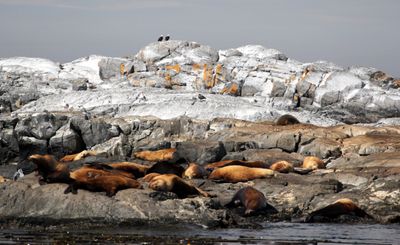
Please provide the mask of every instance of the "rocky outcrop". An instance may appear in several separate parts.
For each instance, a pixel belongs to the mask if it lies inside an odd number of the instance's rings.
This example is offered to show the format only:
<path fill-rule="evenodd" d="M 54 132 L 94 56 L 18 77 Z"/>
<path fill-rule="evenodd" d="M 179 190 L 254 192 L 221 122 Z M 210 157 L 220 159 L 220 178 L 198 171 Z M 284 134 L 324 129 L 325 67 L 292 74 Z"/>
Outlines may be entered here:
<path fill-rule="evenodd" d="M 375 123 L 382 119 L 398 117 L 400 108 L 400 98 L 397 84 L 398 80 L 376 69 L 359 67 L 343 68 L 327 62 L 302 63 L 288 58 L 279 51 L 255 45 L 250 45 L 234 49 L 217 51 L 210 47 L 193 42 L 171 40 L 173 41 L 152 43 L 142 49 L 134 56 L 119 58 L 96 56 L 85 57 L 65 64 L 59 64 L 45 59 L 27 58 L 13 58 L 0 60 L 0 112 L 14 112 L 18 113 L 52 111 L 64 111 L 87 112 L 97 115 L 107 114 L 116 117 L 132 115 L 143 116 L 149 115 L 167 119 L 183 116 L 200 119 L 210 119 L 222 117 L 250 120 L 271 120 L 291 109 L 301 121 L 321 125 L 333 125 L 341 122 L 350 123 Z M 198 92 L 204 93 L 206 99 L 198 99 Z M 221 96 L 222 94 L 240 97 Z"/>
<path fill-rule="evenodd" d="M 63 195 L 64 184 L 38 186 L 36 176 L 30 175 L 17 181 L 10 181 L 0 184 L 0 217 L 5 219 L 52 220 L 105 219 L 111 222 L 192 222 L 208 226 L 224 226 L 247 222 L 254 218 L 243 218 L 237 210 L 223 207 L 239 188 L 250 185 L 262 191 L 268 201 L 277 211 L 253 219 L 281 220 L 302 219 L 321 207 L 341 198 L 351 198 L 378 223 L 398 222 L 400 216 L 398 191 L 400 135 L 399 117 L 400 97 L 398 80 L 372 68 L 353 67 L 346 69 L 327 62 L 302 63 L 291 59 L 276 50 L 254 45 L 219 51 L 198 43 L 175 40 L 149 44 L 133 56 L 121 58 L 90 56 L 63 64 L 36 58 L 18 58 L 0 59 L 0 175 L 10 179 L 18 166 L 28 174 L 32 171 L 32 163 L 26 161 L 27 156 L 36 153 L 50 153 L 58 157 L 88 149 L 103 153 L 101 161 L 130 160 L 151 164 L 134 158 L 134 153 L 144 150 L 177 149 L 178 160 L 204 164 L 224 160 L 262 161 L 266 166 L 285 159 L 296 167 L 301 166 L 305 156 L 312 155 L 323 159 L 327 166 L 326 170 L 317 170 L 307 175 L 281 174 L 269 179 L 233 184 L 219 184 L 206 180 L 193 180 L 195 184 L 218 196 L 214 198 L 195 197 L 181 200 L 172 194 L 154 192 L 147 188 L 140 190 L 123 190 L 111 199 L 100 193 L 79 191 L 78 195 Z M 293 125 L 279 126 L 273 123 L 279 116 L 290 113 L 302 123 Z M 93 157 L 87 161 L 100 161 L 100 157 Z M 351 125 L 344 123 L 365 123 Z"/>

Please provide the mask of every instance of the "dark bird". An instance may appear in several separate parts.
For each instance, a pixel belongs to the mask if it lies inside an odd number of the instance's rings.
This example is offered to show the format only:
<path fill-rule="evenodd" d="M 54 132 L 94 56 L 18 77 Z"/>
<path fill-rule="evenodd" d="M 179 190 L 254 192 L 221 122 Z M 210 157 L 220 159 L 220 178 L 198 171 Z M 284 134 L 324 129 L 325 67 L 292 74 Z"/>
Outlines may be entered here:
<path fill-rule="evenodd" d="M 203 100 L 207 99 L 206 98 L 204 95 L 200 94 L 198 94 L 198 99 Z"/>
<path fill-rule="evenodd" d="M 165 37 L 164 41 L 168 41 L 170 39 L 170 35 L 169 34 Z"/>
<path fill-rule="evenodd" d="M 163 35 L 162 35 L 158 38 L 158 42 L 164 41 L 163 40 Z"/>

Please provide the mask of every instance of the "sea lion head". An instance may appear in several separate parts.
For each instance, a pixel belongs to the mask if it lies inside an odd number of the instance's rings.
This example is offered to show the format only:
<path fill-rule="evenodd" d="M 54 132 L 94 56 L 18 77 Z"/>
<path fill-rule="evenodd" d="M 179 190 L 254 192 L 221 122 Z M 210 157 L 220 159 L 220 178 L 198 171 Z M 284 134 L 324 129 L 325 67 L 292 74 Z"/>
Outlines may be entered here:
<path fill-rule="evenodd" d="M 56 167 L 57 163 L 53 155 L 45 155 L 35 154 L 28 157 L 28 160 L 33 162 L 36 166 L 36 169 L 34 170 L 43 169 L 53 169 Z"/>
<path fill-rule="evenodd" d="M 153 178 L 149 184 L 149 187 L 154 190 L 159 191 L 169 191 L 170 187 L 169 189 L 170 184 L 168 180 L 169 179 L 163 178 L 163 175 L 161 175 Z"/>

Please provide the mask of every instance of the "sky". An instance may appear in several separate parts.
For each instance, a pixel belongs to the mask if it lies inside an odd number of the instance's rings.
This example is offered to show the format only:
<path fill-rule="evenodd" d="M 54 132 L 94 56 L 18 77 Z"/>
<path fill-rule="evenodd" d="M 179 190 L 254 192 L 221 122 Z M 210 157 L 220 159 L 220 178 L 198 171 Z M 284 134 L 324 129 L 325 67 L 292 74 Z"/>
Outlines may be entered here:
<path fill-rule="evenodd" d="M 400 0 L 395 0 L 0 0 L 0 57 L 24 56 L 29 57 L 41 57 L 60 62 L 67 62 L 87 55 L 96 54 L 116 57 L 134 54 L 147 44 L 156 41 L 160 34 L 170 34 L 172 39 L 188 40 L 208 45 L 216 49 L 228 49 L 250 44 L 258 44 L 281 51 L 291 58 L 304 62 L 327 60 L 344 67 L 356 65 L 377 68 L 393 76 L 400 77 Z"/>

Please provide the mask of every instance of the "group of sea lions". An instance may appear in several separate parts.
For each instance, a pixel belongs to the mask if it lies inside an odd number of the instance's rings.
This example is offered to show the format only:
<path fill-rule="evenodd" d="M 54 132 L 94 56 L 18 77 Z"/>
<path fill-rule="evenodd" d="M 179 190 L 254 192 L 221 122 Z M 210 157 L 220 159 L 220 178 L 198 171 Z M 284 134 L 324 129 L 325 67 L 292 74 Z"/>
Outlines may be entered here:
<path fill-rule="evenodd" d="M 325 162 L 316 156 L 307 156 L 300 167 L 295 167 L 288 161 L 278 161 L 270 165 L 262 161 L 226 160 L 210 163 L 204 166 L 194 163 L 188 163 L 186 168 L 181 166 L 181 160 L 175 148 L 152 151 L 141 151 L 133 154 L 134 158 L 153 163 L 148 165 L 131 162 L 93 162 L 77 166 L 73 164 L 87 157 L 98 155 L 96 151 L 83 151 L 79 153 L 62 157 L 58 161 L 53 155 L 42 155 L 36 154 L 32 155 L 27 159 L 34 163 L 36 173 L 39 177 L 39 184 L 54 183 L 64 183 L 68 185 L 64 192 L 76 194 L 79 189 L 83 189 L 95 192 L 105 192 L 107 196 L 113 196 L 120 190 L 131 188 L 142 188 L 146 186 L 156 191 L 173 192 L 180 198 L 184 198 L 196 196 L 213 197 L 214 195 L 207 192 L 192 184 L 184 179 L 208 179 L 216 182 L 239 183 L 264 178 L 271 178 L 280 173 L 290 173 L 307 174 L 312 171 L 325 168 Z M 250 215 L 262 210 L 269 206 L 263 193 L 252 187 L 248 186 L 237 191 L 226 207 L 230 207 L 239 205 L 245 208 L 243 215 Z M 366 213 L 357 207 L 351 199 L 340 199 L 329 205 L 310 214 L 306 220 L 311 221 L 320 216 L 333 217 L 343 214 L 352 213 L 358 216 L 366 217 Z M 297 119 L 290 115 L 285 115 L 276 120 L 276 125 L 287 125 L 300 123 Z"/>
<path fill-rule="evenodd" d="M 89 156 L 94 156 L 97 152 L 85 151 L 77 154 L 65 156 L 57 161 L 53 155 L 33 155 L 28 158 L 35 164 L 40 184 L 51 183 L 65 183 L 69 185 L 64 192 L 76 194 L 79 188 L 96 192 L 105 192 L 107 196 L 113 196 L 120 190 L 131 188 L 143 188 L 144 184 L 155 191 L 172 192 L 180 198 L 198 196 L 211 197 L 215 196 L 186 181 L 185 179 L 209 179 L 216 182 L 223 182 L 234 183 L 275 176 L 277 172 L 284 173 L 295 172 L 292 164 L 286 161 L 280 161 L 269 166 L 263 161 L 250 161 L 228 160 L 211 163 L 204 166 L 191 162 L 186 168 L 172 162 L 177 161 L 176 150 L 172 148 L 155 151 L 145 151 L 134 153 L 135 157 L 142 160 L 155 162 L 151 166 L 130 162 L 90 163 L 75 169 L 70 168 L 73 162 Z M 248 186 L 237 191 L 226 207 L 233 207 L 240 206 L 244 207 L 243 216 L 251 215 L 270 206 L 264 194 L 255 188 Z M 307 220 L 312 222 L 314 216 L 326 214 L 328 217 L 347 213 L 364 214 L 350 199 L 341 199 L 330 205 L 311 214 Z M 302 167 L 310 171 L 325 167 L 324 162 L 316 157 L 305 157 Z"/>

